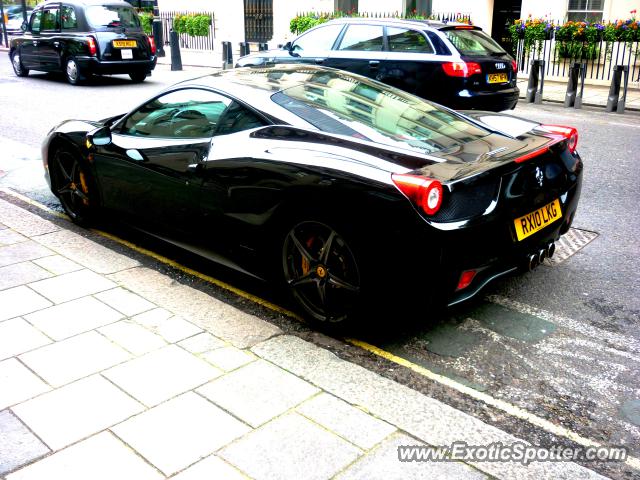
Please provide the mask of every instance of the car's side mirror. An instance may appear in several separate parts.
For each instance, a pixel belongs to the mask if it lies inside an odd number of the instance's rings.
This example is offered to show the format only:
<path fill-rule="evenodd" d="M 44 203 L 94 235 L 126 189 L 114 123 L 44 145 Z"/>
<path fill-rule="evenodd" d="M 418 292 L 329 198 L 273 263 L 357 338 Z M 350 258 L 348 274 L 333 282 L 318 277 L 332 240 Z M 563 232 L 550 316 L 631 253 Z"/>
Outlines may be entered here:
<path fill-rule="evenodd" d="M 282 48 L 285 50 L 292 51 L 292 42 L 288 41 Z"/>
<path fill-rule="evenodd" d="M 104 126 L 97 129 L 87 133 L 86 138 L 86 144 L 87 148 L 91 148 L 93 146 L 104 146 L 109 145 L 112 141 L 111 131 L 109 127 Z"/>

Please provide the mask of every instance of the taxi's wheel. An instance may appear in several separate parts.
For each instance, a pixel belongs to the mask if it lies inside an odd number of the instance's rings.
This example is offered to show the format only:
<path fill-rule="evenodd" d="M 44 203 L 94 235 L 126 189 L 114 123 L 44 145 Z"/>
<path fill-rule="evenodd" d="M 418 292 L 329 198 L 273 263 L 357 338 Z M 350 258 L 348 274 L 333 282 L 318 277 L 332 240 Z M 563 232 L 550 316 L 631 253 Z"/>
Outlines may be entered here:
<path fill-rule="evenodd" d="M 84 78 L 81 73 L 80 69 L 75 58 L 73 57 L 69 57 L 66 59 L 64 72 L 67 80 L 71 85 L 78 85 Z"/>
<path fill-rule="evenodd" d="M 21 59 L 19 53 L 14 53 L 12 56 L 12 64 L 15 74 L 19 77 L 24 77 L 28 75 L 29 74 L 29 70 L 24 68 L 24 67 L 21 62 Z"/>
<path fill-rule="evenodd" d="M 315 321 L 333 325 L 344 323 L 355 310 L 361 298 L 361 279 L 357 258 L 352 247 L 340 233 L 326 224 L 315 221 L 303 221 L 291 228 L 284 240 L 282 250 L 282 264 L 284 279 L 292 296 L 310 317 Z"/>
<path fill-rule="evenodd" d="M 84 227 L 93 219 L 95 211 L 94 199 L 95 197 L 94 184 L 86 167 L 82 165 L 77 155 L 63 148 L 56 152 L 51 166 L 53 170 L 54 190 L 60 201 L 65 211 L 73 222 Z"/>
<path fill-rule="evenodd" d="M 133 72 L 129 74 L 129 75 L 131 79 L 134 83 L 139 83 L 143 82 L 146 78 L 148 73 L 144 72 Z"/>

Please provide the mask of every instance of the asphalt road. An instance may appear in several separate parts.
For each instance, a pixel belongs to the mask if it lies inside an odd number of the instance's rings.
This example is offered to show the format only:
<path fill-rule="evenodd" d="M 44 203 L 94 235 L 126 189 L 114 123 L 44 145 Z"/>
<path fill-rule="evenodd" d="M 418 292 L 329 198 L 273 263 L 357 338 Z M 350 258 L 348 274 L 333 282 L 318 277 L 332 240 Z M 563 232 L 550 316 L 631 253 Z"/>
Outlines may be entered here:
<path fill-rule="evenodd" d="M 640 203 L 640 164 L 637 152 L 640 146 L 640 113 L 608 114 L 598 110 L 575 111 L 556 105 L 534 106 L 519 105 L 512 114 L 548 123 L 576 126 L 580 134 L 579 149 L 585 163 L 585 176 L 580 207 L 573 227 L 598 234 L 592 242 L 559 265 L 539 267 L 534 273 L 502 280 L 488 288 L 481 300 L 434 317 L 422 312 L 411 312 L 411 320 L 385 317 L 371 320 L 384 325 L 381 329 L 356 332 L 357 338 L 528 412 L 582 436 L 609 445 L 627 445 L 633 455 L 640 458 L 640 228 L 637 214 Z M 60 208 L 43 183 L 38 146 L 50 127 L 67 118 L 97 119 L 129 110 L 154 92 L 179 80 L 206 73 L 207 69 L 173 72 L 162 66 L 149 81 L 135 86 L 125 77 L 106 78 L 91 86 L 71 87 L 60 78 L 37 73 L 23 80 L 14 77 L 5 54 L 0 55 L 0 183 L 54 208 Z M 381 361 L 346 344 L 307 331 L 303 334 L 330 347 L 337 353 L 531 440 L 554 441 L 558 439 L 454 391 L 419 378 L 416 374 Z M 231 275 L 232 282 L 255 293 L 269 295 L 269 287 L 260 287 Z M 608 465 L 598 465 L 601 472 L 620 478 L 630 475 L 624 468 Z M 167 250 L 192 266 L 199 266 L 198 262 Z M 276 318 L 287 330 L 305 330 Z"/>

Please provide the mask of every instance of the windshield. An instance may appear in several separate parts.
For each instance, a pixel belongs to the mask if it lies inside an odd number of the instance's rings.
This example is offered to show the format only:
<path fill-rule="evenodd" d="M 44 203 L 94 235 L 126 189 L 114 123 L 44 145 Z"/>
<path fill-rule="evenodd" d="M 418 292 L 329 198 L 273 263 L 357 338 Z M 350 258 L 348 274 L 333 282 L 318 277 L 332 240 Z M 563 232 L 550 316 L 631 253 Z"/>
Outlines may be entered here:
<path fill-rule="evenodd" d="M 293 86 L 273 95 L 272 100 L 297 116 L 324 132 L 344 135 L 400 148 L 408 149 L 424 154 L 457 146 L 486 136 L 488 132 L 442 108 L 396 89 L 343 74 L 323 72 L 310 74 L 308 79 L 303 85 Z"/>
<path fill-rule="evenodd" d="M 473 56 L 483 56 L 495 54 L 506 54 L 503 48 L 480 30 L 453 29 L 444 31 L 448 39 L 462 55 Z"/>
<path fill-rule="evenodd" d="M 117 6 L 106 6 L 97 5 L 86 8 L 86 16 L 89 23 L 95 28 L 108 27 L 119 28 L 117 27 L 134 28 L 140 27 L 140 22 L 133 8 Z"/>

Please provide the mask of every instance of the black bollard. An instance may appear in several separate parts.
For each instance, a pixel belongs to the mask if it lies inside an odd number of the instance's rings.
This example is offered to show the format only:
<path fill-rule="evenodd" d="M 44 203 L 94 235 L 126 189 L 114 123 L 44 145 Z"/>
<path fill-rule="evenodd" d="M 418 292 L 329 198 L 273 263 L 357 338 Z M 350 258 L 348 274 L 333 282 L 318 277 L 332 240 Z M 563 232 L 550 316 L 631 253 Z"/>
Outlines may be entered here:
<path fill-rule="evenodd" d="M 544 70 L 545 60 L 533 60 L 531 64 L 526 96 L 527 103 L 533 103 L 540 104 L 542 101 L 542 93 L 544 85 Z M 540 83 L 540 89 L 537 88 Z"/>
<path fill-rule="evenodd" d="M 616 65 L 613 69 L 613 74 L 608 98 L 606 108 L 606 112 L 611 112 L 617 109 L 618 105 L 618 100 L 620 89 L 621 80 L 623 71 L 623 65 Z"/>
<path fill-rule="evenodd" d="M 162 25 L 162 20 L 158 17 L 153 19 L 152 26 L 152 35 L 155 41 L 156 45 L 156 53 L 157 57 L 165 57 L 164 44 Z"/>
<path fill-rule="evenodd" d="M 587 62 L 580 62 L 580 73 L 579 77 L 580 83 L 580 88 L 579 92 L 576 96 L 574 106 L 575 109 L 581 109 L 585 82 L 587 70 Z"/>
<path fill-rule="evenodd" d="M 178 71 L 183 69 L 182 64 L 180 50 L 178 33 L 171 29 L 170 34 L 171 62 L 171 71 Z"/>
<path fill-rule="evenodd" d="M 580 67 L 580 63 L 574 62 L 571 66 L 569 72 L 569 77 L 568 81 L 566 95 L 565 93 L 564 107 L 573 107 L 575 103 L 578 85 L 578 79 Z"/>
<path fill-rule="evenodd" d="M 232 46 L 231 42 L 227 41 L 222 41 L 222 68 L 224 69 L 233 68 L 233 57 Z"/>

